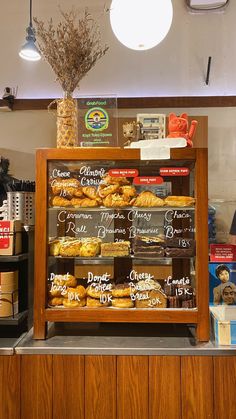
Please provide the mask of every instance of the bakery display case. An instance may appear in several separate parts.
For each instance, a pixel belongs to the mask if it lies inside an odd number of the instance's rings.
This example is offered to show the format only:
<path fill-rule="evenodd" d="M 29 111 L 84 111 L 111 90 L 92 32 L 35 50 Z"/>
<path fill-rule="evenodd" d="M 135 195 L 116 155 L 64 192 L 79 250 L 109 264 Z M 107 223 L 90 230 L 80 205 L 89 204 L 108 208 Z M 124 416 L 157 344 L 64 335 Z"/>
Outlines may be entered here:
<path fill-rule="evenodd" d="M 201 341 L 207 341 L 209 337 L 208 284 L 208 241 L 207 148 L 178 148 L 170 150 L 171 158 L 164 160 L 142 160 L 139 149 L 103 148 L 77 148 L 73 149 L 42 149 L 37 151 L 36 180 L 35 296 L 34 301 L 34 338 L 45 339 L 47 322 L 80 322 L 179 323 L 196 325 L 196 337 Z"/>

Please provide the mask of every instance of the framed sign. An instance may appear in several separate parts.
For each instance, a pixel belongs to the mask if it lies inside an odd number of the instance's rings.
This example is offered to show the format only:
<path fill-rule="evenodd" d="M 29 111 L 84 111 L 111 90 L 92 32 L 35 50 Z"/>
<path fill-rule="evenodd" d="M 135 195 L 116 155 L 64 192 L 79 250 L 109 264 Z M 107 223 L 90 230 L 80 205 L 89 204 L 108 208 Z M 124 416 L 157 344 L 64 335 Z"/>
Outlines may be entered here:
<path fill-rule="evenodd" d="M 115 147 L 118 143 L 118 133 L 117 110 L 117 97 L 98 97 L 94 98 L 78 98 L 78 124 L 79 146 L 84 147 Z"/>

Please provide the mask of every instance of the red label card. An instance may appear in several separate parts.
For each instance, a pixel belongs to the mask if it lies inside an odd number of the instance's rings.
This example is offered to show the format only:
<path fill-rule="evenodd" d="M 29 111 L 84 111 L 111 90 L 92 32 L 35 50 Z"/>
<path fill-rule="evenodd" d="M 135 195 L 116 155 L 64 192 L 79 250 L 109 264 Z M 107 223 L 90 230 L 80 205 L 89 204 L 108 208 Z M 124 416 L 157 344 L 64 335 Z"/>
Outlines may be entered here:
<path fill-rule="evenodd" d="M 184 167 L 163 167 L 165 168 L 160 168 L 160 175 L 163 176 L 188 176 L 190 171 L 189 170 L 188 168 Z"/>
<path fill-rule="evenodd" d="M 135 177 L 133 181 L 134 184 L 139 185 L 153 185 L 162 184 L 163 182 L 163 178 L 159 176 L 154 177 L 154 176 L 144 176 L 140 177 Z"/>
<path fill-rule="evenodd" d="M 0 221 L 0 248 L 2 249 L 6 249 L 9 247 L 10 243 L 10 221 Z"/>
<path fill-rule="evenodd" d="M 109 176 L 114 177 L 134 177 L 138 176 L 139 173 L 137 169 L 110 169 L 108 172 Z"/>
<path fill-rule="evenodd" d="M 236 245 L 224 244 L 211 244 L 210 247 L 210 261 L 215 262 L 229 262 L 236 261 Z"/>

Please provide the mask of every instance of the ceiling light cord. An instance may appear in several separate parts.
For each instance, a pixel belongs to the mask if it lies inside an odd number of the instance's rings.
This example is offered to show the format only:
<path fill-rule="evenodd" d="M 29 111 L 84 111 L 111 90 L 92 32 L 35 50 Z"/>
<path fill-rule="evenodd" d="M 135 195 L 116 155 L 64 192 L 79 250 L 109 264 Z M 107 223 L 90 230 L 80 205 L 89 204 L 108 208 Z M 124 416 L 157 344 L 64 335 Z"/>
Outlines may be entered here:
<path fill-rule="evenodd" d="M 30 27 L 33 27 L 32 22 L 32 0 L 30 0 Z"/>

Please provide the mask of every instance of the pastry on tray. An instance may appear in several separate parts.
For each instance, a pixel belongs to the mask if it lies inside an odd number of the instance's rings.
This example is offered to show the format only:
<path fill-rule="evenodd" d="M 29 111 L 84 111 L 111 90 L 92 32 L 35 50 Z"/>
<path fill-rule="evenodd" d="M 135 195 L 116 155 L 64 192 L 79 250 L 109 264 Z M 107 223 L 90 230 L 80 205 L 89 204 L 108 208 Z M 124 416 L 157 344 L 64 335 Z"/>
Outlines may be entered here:
<path fill-rule="evenodd" d="M 85 298 L 86 296 L 86 289 L 81 285 L 79 285 L 74 288 L 70 287 L 69 286 L 66 290 L 64 297 L 69 299 L 70 300 L 80 300 Z"/>
<path fill-rule="evenodd" d="M 123 195 L 117 194 L 119 193 L 113 193 L 115 194 L 110 194 L 106 196 L 103 200 L 103 205 L 106 207 L 124 207 L 129 206 L 129 200 Z"/>
<path fill-rule="evenodd" d="M 163 245 L 164 245 L 165 241 L 165 239 L 164 235 L 152 236 L 146 236 L 136 235 L 134 238 L 133 242 L 134 246 L 148 247 L 147 248 L 154 246 Z"/>
<path fill-rule="evenodd" d="M 179 297 L 177 296 L 168 296 L 168 304 L 169 308 L 180 308 L 181 306 L 181 301 Z"/>
<path fill-rule="evenodd" d="M 170 206 L 176 207 L 180 207 L 193 206 L 195 203 L 195 198 L 188 196 L 169 196 L 165 198 L 165 205 Z"/>
<path fill-rule="evenodd" d="M 165 241 L 166 247 L 171 248 L 195 248 L 195 240 L 190 238 L 174 237 L 172 238 L 166 238 Z"/>
<path fill-rule="evenodd" d="M 136 294 L 135 307 L 138 308 L 166 308 L 167 306 L 167 296 L 160 290 L 153 289 L 153 290 L 146 292 L 148 291 L 143 291 L 140 293 Z"/>
<path fill-rule="evenodd" d="M 111 290 L 104 291 L 98 290 L 95 284 L 87 287 L 87 295 L 90 297 L 97 299 L 101 299 L 102 296 L 106 296 L 109 301 L 109 298 L 107 297 L 111 297 Z"/>
<path fill-rule="evenodd" d="M 195 254 L 195 249 L 193 248 L 176 248 L 172 247 L 172 248 L 167 247 L 165 250 L 165 256 L 171 258 L 176 258 L 189 257 L 193 257 Z"/>
<path fill-rule="evenodd" d="M 131 291 L 131 289 L 129 283 L 121 283 L 123 284 L 118 284 L 114 286 L 111 292 L 112 292 L 112 297 L 130 297 Z"/>
<path fill-rule="evenodd" d="M 76 239 L 68 242 L 66 241 L 62 243 L 61 242 L 60 252 L 60 256 L 67 257 L 73 257 L 80 256 L 80 249 L 82 245 L 82 243 L 80 239 Z"/>
<path fill-rule="evenodd" d="M 143 191 L 135 198 L 131 200 L 130 204 L 137 207 L 161 207 L 165 205 L 165 204 L 164 200 L 156 196 L 153 192 L 149 191 Z"/>
<path fill-rule="evenodd" d="M 109 302 L 108 301 L 102 302 L 101 303 L 100 299 L 93 298 L 89 296 L 87 298 L 86 306 L 92 308 L 105 307 L 109 306 Z"/>
<path fill-rule="evenodd" d="M 55 276 L 52 283 L 55 285 L 59 286 L 63 286 L 65 285 L 68 287 L 75 287 L 77 286 L 77 282 L 76 277 L 70 274 L 61 275 L 57 274 L 59 275 L 55 275 Z"/>
<path fill-rule="evenodd" d="M 74 194 L 82 194 L 81 190 L 80 183 L 77 179 L 73 178 L 64 179 L 58 178 L 52 182 L 52 186 L 51 187 L 53 195 L 60 195 L 61 193 L 65 194 L 68 198 L 74 196 L 80 196 Z"/>
<path fill-rule="evenodd" d="M 112 307 L 123 308 L 133 308 L 134 306 L 134 302 L 129 298 L 113 298 L 112 301 Z"/>
<path fill-rule="evenodd" d="M 97 199 L 91 199 L 87 197 L 83 198 L 72 198 L 70 202 L 70 206 L 71 205 L 75 207 L 97 207 L 99 205 Z"/>
<path fill-rule="evenodd" d="M 49 249 L 50 255 L 56 256 L 71 257 L 92 257 L 97 256 L 100 252 L 101 239 L 96 237 L 92 237 L 78 238 L 67 236 L 68 237 L 63 237 L 51 240 L 50 239 L 49 245 Z"/>
<path fill-rule="evenodd" d="M 80 300 L 75 300 L 63 299 L 63 306 L 66 308 L 73 308 L 84 307 L 86 304 L 86 300 L 85 298 Z"/>
<path fill-rule="evenodd" d="M 109 195 L 112 194 L 116 193 L 119 189 L 119 184 L 105 185 L 107 184 L 100 184 L 98 188 L 98 193 L 99 197 L 104 198 Z"/>
<path fill-rule="evenodd" d="M 79 256 L 82 257 L 94 257 L 98 255 L 99 255 L 101 246 L 101 241 L 102 240 L 93 238 L 82 241 L 82 246 L 80 247 Z"/>
<path fill-rule="evenodd" d="M 130 253 L 130 242 L 128 241 L 122 241 L 120 242 L 112 242 L 102 243 L 101 246 L 101 256 L 106 257 L 117 257 L 128 256 Z"/>
<path fill-rule="evenodd" d="M 63 298 L 61 297 L 54 297 L 50 299 L 49 298 L 48 305 L 52 306 L 56 306 L 63 305 Z"/>
<path fill-rule="evenodd" d="M 145 247 L 141 247 L 135 248 L 133 250 L 134 256 L 139 257 L 149 258 L 164 257 L 165 255 L 165 249 L 161 246 L 154 246 L 149 248 Z"/>
<path fill-rule="evenodd" d="M 102 183 L 109 185 L 112 185 L 117 184 L 121 186 L 124 185 L 129 185 L 130 183 L 126 177 L 113 177 L 107 174 L 105 174 L 105 175 L 102 179 Z"/>
<path fill-rule="evenodd" d="M 144 279 L 146 280 L 141 280 L 136 283 L 135 287 L 137 291 L 137 292 L 144 291 L 157 290 L 161 290 L 161 286 L 159 282 L 155 280 L 151 279 Z"/>
<path fill-rule="evenodd" d="M 164 247 L 163 247 L 165 243 L 164 238 L 162 235 L 154 237 L 146 236 L 140 236 L 138 235 L 134 238 L 133 243 L 133 252 L 135 256 L 140 257 L 162 257 L 165 255 L 164 251 Z"/>
<path fill-rule="evenodd" d="M 128 185 L 124 185 L 119 188 L 119 192 L 125 199 L 129 200 L 134 197 L 136 197 L 137 193 L 137 192 L 134 186 Z"/>
<path fill-rule="evenodd" d="M 51 201 L 51 205 L 54 207 L 55 206 L 67 207 L 72 205 L 70 200 L 67 199 L 63 197 L 59 196 L 54 196 Z"/>
<path fill-rule="evenodd" d="M 97 189 L 93 186 L 85 186 L 87 187 L 82 187 L 82 191 L 84 195 L 92 200 L 96 200 L 97 198 Z"/>

